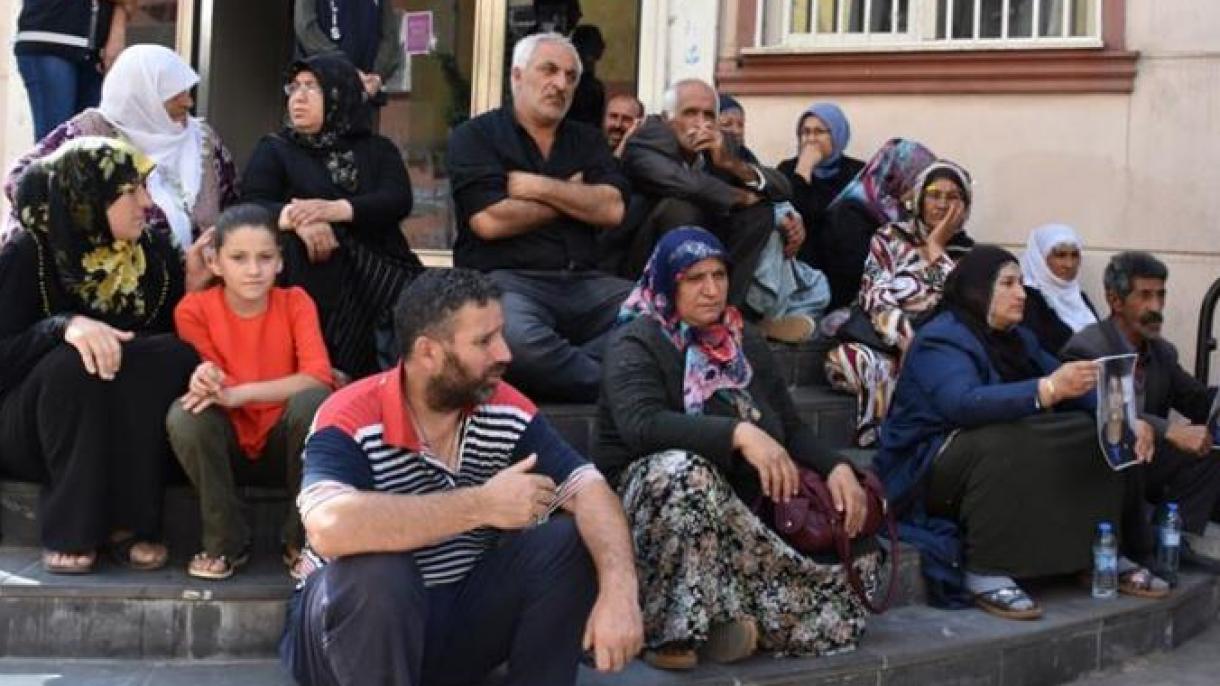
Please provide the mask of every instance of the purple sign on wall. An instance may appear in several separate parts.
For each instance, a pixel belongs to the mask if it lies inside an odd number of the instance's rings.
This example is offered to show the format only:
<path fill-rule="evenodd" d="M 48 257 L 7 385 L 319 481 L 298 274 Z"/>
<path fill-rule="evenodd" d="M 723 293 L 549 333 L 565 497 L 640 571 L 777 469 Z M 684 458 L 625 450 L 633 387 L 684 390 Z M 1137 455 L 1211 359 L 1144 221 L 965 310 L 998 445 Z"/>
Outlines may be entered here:
<path fill-rule="evenodd" d="M 431 53 L 433 39 L 433 12 L 429 11 L 404 12 L 401 34 L 406 54 L 411 55 L 422 55 Z"/>

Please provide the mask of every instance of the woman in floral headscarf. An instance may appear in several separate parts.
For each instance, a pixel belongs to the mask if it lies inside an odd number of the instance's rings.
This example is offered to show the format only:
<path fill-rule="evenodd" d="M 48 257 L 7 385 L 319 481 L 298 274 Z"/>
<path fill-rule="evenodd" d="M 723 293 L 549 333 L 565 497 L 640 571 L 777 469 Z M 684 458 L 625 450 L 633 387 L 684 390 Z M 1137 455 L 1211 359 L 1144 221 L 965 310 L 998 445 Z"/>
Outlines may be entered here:
<path fill-rule="evenodd" d="M 915 181 L 912 219 L 886 224 L 871 239 L 854 314 L 859 318 L 839 328 L 839 338 L 845 342 L 829 351 L 824 367 L 832 388 L 857 394 L 856 445 L 871 448 L 876 438 L 876 432 L 887 410 L 903 357 L 919 324 L 933 312 L 955 263 L 973 244 L 964 229 L 973 200 L 971 178 L 963 168 L 944 159 L 928 165 Z"/>
<path fill-rule="evenodd" d="M 335 367 L 350 376 L 361 376 L 376 370 L 373 327 L 392 304 L 405 277 L 401 272 L 420 268 L 399 226 L 410 213 L 413 201 L 410 181 L 396 145 L 371 131 L 371 112 L 356 68 L 341 55 L 325 54 L 295 62 L 288 70 L 287 96 L 288 124 L 281 132 L 262 137 L 242 176 L 243 199 L 262 205 L 275 215 L 285 236 L 283 285 L 302 285 L 317 304 L 330 357 Z M 371 270 L 366 262 L 377 259 Z M 389 279 L 376 278 L 390 272 Z"/>
<path fill-rule="evenodd" d="M 58 573 L 85 573 L 93 568 L 99 546 L 108 544 L 118 562 L 143 570 L 164 566 L 168 553 L 160 543 L 162 471 L 169 449 L 164 426 L 165 412 L 184 388 L 198 357 L 172 334 L 172 311 L 183 290 L 182 264 L 168 236 L 146 230 L 144 211 L 152 204 L 144 185 L 153 163 L 133 147 L 118 140 L 84 137 L 31 164 L 16 187 L 15 210 L 24 227 L 0 250 L 0 469 L 6 476 L 43 483 L 39 516 L 45 569 Z"/>
<path fill-rule="evenodd" d="M 886 142 L 847 186 L 830 203 L 824 223 L 824 230 L 818 235 L 810 234 L 817 245 L 813 246 L 815 261 L 812 265 L 824 272 L 830 283 L 832 296 L 829 308 L 834 309 L 851 305 L 858 294 L 865 261 L 873 234 L 884 225 L 905 219 L 909 214 L 905 205 L 914 193 L 916 177 L 937 158 L 928 148 L 913 140 L 895 138 Z"/>
<path fill-rule="evenodd" d="M 778 501 L 795 494 L 798 462 L 824 475 L 836 501 L 843 504 L 849 533 L 858 534 L 864 514 L 864 493 L 849 463 L 820 444 L 801 420 L 761 334 L 743 325 L 740 312 L 727 304 L 727 253 L 717 238 L 701 228 L 683 227 L 665 234 L 619 316 L 625 322 L 609 346 L 599 410 L 599 439 L 593 453 L 597 466 L 623 496 L 637 555 L 649 663 L 662 668 L 689 669 L 701 658 L 723 662 L 746 657 L 756 649 L 788 654 L 823 655 L 853 649 L 863 630 L 865 609 L 849 590 L 841 567 L 820 564 L 795 551 L 749 509 L 762 496 Z M 869 552 L 855 561 L 865 579 L 874 579 L 878 556 Z"/>

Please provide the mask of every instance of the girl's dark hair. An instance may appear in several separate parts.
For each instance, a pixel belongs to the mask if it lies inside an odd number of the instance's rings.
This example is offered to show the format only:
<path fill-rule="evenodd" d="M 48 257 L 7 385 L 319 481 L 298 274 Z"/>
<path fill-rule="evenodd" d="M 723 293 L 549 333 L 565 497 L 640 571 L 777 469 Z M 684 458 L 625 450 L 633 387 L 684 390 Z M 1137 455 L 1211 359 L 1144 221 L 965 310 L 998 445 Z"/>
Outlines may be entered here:
<path fill-rule="evenodd" d="M 212 245 L 213 249 L 220 250 L 228 234 L 237 229 L 246 227 L 263 228 L 271 234 L 278 247 L 279 235 L 270 213 L 264 207 L 251 203 L 243 203 L 229 207 L 221 213 L 215 224 Z"/>

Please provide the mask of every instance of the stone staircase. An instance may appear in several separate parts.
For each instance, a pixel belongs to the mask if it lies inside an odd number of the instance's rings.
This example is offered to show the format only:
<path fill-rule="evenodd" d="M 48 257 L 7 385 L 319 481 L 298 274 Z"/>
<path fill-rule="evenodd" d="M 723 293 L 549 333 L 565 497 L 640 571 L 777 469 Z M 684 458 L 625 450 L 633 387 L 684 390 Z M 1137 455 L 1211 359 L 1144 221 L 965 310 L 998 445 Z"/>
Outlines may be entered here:
<path fill-rule="evenodd" d="M 0 682 L 6 684 L 5 674 L 58 674 L 63 680 L 46 683 L 115 684 L 291 684 L 273 658 L 291 585 L 277 554 L 277 526 L 288 503 L 283 491 L 246 488 L 243 493 L 256 534 L 254 562 L 229 581 L 212 582 L 190 578 L 184 572 L 186 560 L 198 548 L 199 522 L 196 499 L 187 486 L 170 486 L 166 495 L 165 532 L 173 557 L 168 568 L 155 572 L 133 572 L 102 560 L 96 573 L 78 578 L 45 574 L 40 567 L 36 516 L 37 486 L 0 481 Z M 865 641 L 855 653 L 819 659 L 757 658 L 728 667 L 708 665 L 686 674 L 662 673 L 636 660 L 624 674 L 611 677 L 584 670 L 581 686 L 668 684 L 1056 684 L 1150 651 L 1171 649 L 1206 628 L 1216 617 L 1220 593 L 1213 575 L 1189 572 L 1171 598 L 1157 602 L 1126 599 L 1095 601 L 1069 581 L 1030 589 L 1046 608 L 1046 618 L 1034 623 L 1005 622 L 976 611 L 946 612 L 926 607 L 917 554 L 902 546 L 896 608 L 871 621 Z M 819 437 L 836 448 L 848 447 L 855 399 L 825 389 L 815 348 L 775 347 L 777 362 L 792 386 L 800 412 Z M 544 406 L 543 410 L 576 448 L 586 450 L 594 436 L 595 408 L 589 405 Z M 861 465 L 872 457 L 865 451 L 846 451 Z"/>

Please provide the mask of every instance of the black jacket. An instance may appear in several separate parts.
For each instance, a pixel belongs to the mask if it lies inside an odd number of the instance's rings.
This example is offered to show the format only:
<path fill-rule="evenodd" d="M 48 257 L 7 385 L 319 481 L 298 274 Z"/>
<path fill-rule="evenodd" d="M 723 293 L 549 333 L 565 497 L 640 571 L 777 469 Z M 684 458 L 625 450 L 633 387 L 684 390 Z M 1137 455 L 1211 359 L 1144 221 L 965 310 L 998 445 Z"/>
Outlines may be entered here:
<path fill-rule="evenodd" d="M 74 61 L 99 63 L 101 50 L 106 43 L 115 9 L 113 0 L 24 0 L 18 22 L 13 51 L 19 55 L 52 54 Z"/>
<path fill-rule="evenodd" d="M 841 160 L 838 175 L 825 179 L 813 178 L 808 182 L 795 172 L 796 157 L 782 161 L 777 168 L 790 182 L 792 189 L 792 202 L 803 219 L 807 237 L 798 254 L 801 260 L 812 265 L 818 262 L 820 256 L 827 248 L 824 243 L 827 230 L 829 204 L 858 173 L 865 166 L 862 161 L 845 156 Z"/>
<path fill-rule="evenodd" d="M 716 396 L 706 401 L 703 415 L 685 415 L 683 397 L 684 357 L 664 335 L 658 323 L 642 316 L 616 331 L 609 344 L 604 366 L 605 374 L 599 403 L 598 436 L 593 452 L 594 462 L 607 479 L 616 485 L 623 472 L 636 459 L 670 449 L 688 450 L 716 464 L 745 503 L 752 503 L 761 490 L 754 468 L 732 449 L 732 435 L 739 420 L 732 406 Z M 743 345 L 754 374 L 748 390 L 762 417 L 756 424 L 786 448 L 793 459 L 825 476 L 844 459 L 823 445 L 801 420 L 765 340 L 753 327 L 747 325 Z"/>
<path fill-rule="evenodd" d="M 263 205 L 274 217 L 278 217 L 284 205 L 294 198 L 345 199 L 352 203 L 353 222 L 341 228 L 369 247 L 414 261 L 414 257 L 400 228 L 400 222 L 409 215 L 413 204 L 412 190 L 407 172 L 397 148 L 390 140 L 376 134 L 360 137 L 351 143 L 357 166 L 359 180 L 356 194 L 347 193 L 331 180 L 323 154 L 292 143 L 279 134 L 268 134 L 259 141 L 243 173 L 240 186 L 243 200 Z"/>
<path fill-rule="evenodd" d="M 1044 349 L 1052 354 L 1057 354 L 1073 336 L 1073 330 L 1061 320 L 1036 287 L 1026 286 L 1025 291 L 1027 296 L 1022 324 L 1033 332 Z M 1086 295 L 1082 293 L 1083 300 L 1096 317 L 1096 309 Z"/>
<path fill-rule="evenodd" d="M 1197 425 L 1206 423 L 1211 403 L 1211 395 L 1206 386 L 1191 375 L 1180 365 L 1176 348 L 1164 339 L 1148 340 L 1143 351 L 1136 351 L 1119 329 L 1111 317 L 1096 324 L 1091 325 L 1074 334 L 1059 355 L 1063 360 L 1089 360 L 1104 356 L 1139 352 L 1139 365 L 1142 369 L 1143 384 L 1136 389 L 1143 418 L 1152 425 L 1158 438 L 1163 438 L 1169 423 L 1167 418 L 1172 408 Z"/>

